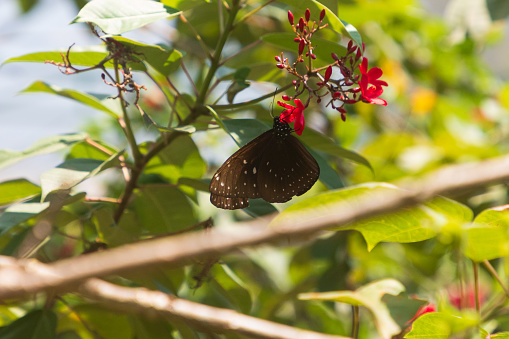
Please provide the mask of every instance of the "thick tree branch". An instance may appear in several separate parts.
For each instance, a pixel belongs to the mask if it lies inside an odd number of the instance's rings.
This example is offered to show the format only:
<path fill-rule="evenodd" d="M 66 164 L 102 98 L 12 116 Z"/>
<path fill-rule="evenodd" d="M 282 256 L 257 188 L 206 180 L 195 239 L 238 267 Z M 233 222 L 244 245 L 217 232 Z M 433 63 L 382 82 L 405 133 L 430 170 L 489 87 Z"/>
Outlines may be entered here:
<path fill-rule="evenodd" d="M 390 212 L 424 202 L 437 195 L 450 194 L 496 182 L 501 182 L 509 179 L 509 155 L 478 163 L 466 164 L 452 166 L 436 171 L 419 181 L 409 181 L 402 185 L 404 190 L 381 194 L 369 194 L 359 197 L 355 204 L 349 201 L 341 202 L 308 212 L 296 214 L 268 227 L 268 219 L 258 219 L 248 223 L 238 224 L 234 231 L 220 228 L 141 242 L 85 255 L 48 264 L 43 264 L 33 260 L 17 260 L 10 257 L 0 257 L 0 299 L 23 297 L 38 292 L 73 287 L 90 277 L 102 277 L 114 274 L 121 274 L 166 265 L 181 265 L 194 258 L 228 253 L 240 247 L 255 246 L 259 244 L 284 240 L 287 245 L 288 240 L 310 235 L 324 230 L 331 226 L 343 225 L 350 222 Z"/>
<path fill-rule="evenodd" d="M 145 288 L 131 288 L 115 285 L 99 279 L 93 278 L 87 280 L 79 289 L 80 294 L 88 298 L 103 303 L 106 307 L 150 316 L 160 316 L 172 321 L 180 321 L 199 331 L 219 333 L 232 332 L 254 338 L 269 338 L 292 339 L 298 338 L 307 339 L 348 339 L 342 336 L 329 335 L 300 329 L 253 317 L 239 313 L 233 310 L 208 306 L 183 299 L 157 291 L 152 291 Z"/>

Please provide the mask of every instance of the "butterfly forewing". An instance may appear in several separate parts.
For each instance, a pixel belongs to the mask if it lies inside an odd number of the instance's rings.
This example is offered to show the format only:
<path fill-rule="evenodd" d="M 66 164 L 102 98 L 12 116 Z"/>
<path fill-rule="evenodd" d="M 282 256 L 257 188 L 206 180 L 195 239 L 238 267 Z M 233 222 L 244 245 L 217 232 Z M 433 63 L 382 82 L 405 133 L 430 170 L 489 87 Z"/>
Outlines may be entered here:
<path fill-rule="evenodd" d="M 217 207 L 225 209 L 233 209 L 244 208 L 249 205 L 248 198 L 262 198 L 267 201 L 279 203 L 289 201 L 293 196 L 302 194 L 308 191 L 318 179 L 320 170 L 316 161 L 296 137 L 290 135 L 291 129 L 288 124 L 275 118 L 273 128 L 257 137 L 233 154 L 218 170 L 212 178 L 209 188 L 211 194 L 210 201 Z"/>

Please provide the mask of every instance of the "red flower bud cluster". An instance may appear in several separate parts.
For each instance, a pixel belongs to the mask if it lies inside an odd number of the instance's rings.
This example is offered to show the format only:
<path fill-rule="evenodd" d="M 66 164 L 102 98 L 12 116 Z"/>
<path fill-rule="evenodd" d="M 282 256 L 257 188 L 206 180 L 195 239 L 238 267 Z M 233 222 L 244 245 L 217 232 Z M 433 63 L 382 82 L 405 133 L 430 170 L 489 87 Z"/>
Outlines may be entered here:
<path fill-rule="evenodd" d="M 368 59 L 362 55 L 366 46 L 357 46 L 353 41 L 349 41 L 344 56 L 339 56 L 335 53 L 331 53 L 332 62 L 326 66 L 318 68 L 313 68 L 313 62 L 316 58 L 312 41 L 313 34 L 319 30 L 325 28 L 328 24 L 322 24 L 326 14 L 325 8 L 321 11 L 318 22 L 311 20 L 311 11 L 307 8 L 303 16 L 296 20 L 292 12 L 288 11 L 288 19 L 296 36 L 293 41 L 298 44 L 296 51 L 298 55 L 293 65 L 283 55 L 275 57 L 278 68 L 283 69 L 297 78 L 293 83 L 296 94 L 292 97 L 282 96 L 284 101 L 294 100 L 296 107 L 286 103 L 277 102 L 286 109 L 280 116 L 283 121 L 291 122 L 295 121 L 295 129 L 300 135 L 305 124 L 303 112 L 313 98 L 319 104 L 326 97 L 325 106 L 329 106 L 338 112 L 342 120 L 346 121 L 346 113 L 345 104 L 354 104 L 361 101 L 367 103 L 383 105 L 387 105 L 387 102 L 379 97 L 383 92 L 383 86 L 387 86 L 386 82 L 379 79 L 383 73 L 379 67 L 368 69 Z M 308 98 L 304 104 L 297 97 L 304 93 L 308 92 Z M 306 73 L 302 73 L 302 67 L 297 69 L 298 63 L 303 63 L 306 67 Z M 318 82 L 308 82 L 312 78 L 319 78 Z"/>

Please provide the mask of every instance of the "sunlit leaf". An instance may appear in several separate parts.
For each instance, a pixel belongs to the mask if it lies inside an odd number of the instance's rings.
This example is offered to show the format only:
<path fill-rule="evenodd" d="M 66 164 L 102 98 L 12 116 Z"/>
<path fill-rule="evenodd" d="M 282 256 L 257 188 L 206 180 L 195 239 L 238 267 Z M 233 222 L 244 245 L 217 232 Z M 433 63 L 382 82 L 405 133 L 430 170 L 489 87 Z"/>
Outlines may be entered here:
<path fill-rule="evenodd" d="M 93 0 L 83 7 L 71 23 L 88 22 L 95 24 L 103 31 L 108 34 L 113 34 L 117 35 L 146 25 L 156 21 L 178 15 L 179 11 L 154 1 L 140 0 Z"/>
<path fill-rule="evenodd" d="M 118 116 L 117 112 L 112 111 L 109 107 L 105 106 L 100 100 L 105 98 L 100 98 L 96 97 L 91 94 L 75 90 L 69 89 L 64 89 L 54 86 L 48 84 L 41 81 L 36 81 L 20 92 L 23 93 L 44 92 L 57 95 L 68 98 L 86 105 L 90 107 L 106 113 L 112 117 L 117 118 Z"/>
<path fill-rule="evenodd" d="M 53 136 L 42 139 L 35 143 L 33 146 L 26 150 L 21 152 L 5 150 L 0 150 L 0 168 L 4 168 L 26 158 L 34 156 L 58 151 L 64 149 L 84 140 L 88 135 L 80 133 L 78 134 L 72 134 L 57 136 Z"/>
<path fill-rule="evenodd" d="M 444 227 L 450 224 L 462 224 L 471 220 L 472 213 L 467 207 L 446 198 L 438 197 L 428 203 L 411 208 L 407 208 L 397 212 L 370 218 L 342 226 L 336 230 L 356 230 L 362 233 L 368 245 L 368 250 L 372 249 L 381 241 L 407 243 L 421 241 L 431 238 Z M 299 202 L 289 207 L 271 222 L 275 228 L 280 221 L 294 218 L 304 211 L 311 211 L 320 215 L 320 209 L 327 209 L 328 205 L 340 203 L 355 207 L 359 198 L 367 199 L 371 194 L 375 200 L 383 197 L 384 192 L 389 193 L 398 189 L 393 185 L 382 183 L 368 183 L 339 190 L 327 192 Z"/>
<path fill-rule="evenodd" d="M 40 187 L 36 185 L 25 179 L 17 179 L 0 183 L 0 205 L 3 205 L 17 201 L 17 200 L 30 198 L 40 193 L 41 191 Z"/>
<path fill-rule="evenodd" d="M 109 54 L 106 49 L 105 45 L 96 45 L 94 46 L 73 46 L 69 52 L 69 60 L 73 66 L 80 66 L 93 67 L 105 61 L 105 59 L 109 57 Z M 63 58 L 68 53 L 68 49 L 63 50 L 51 51 L 31 53 L 16 57 L 10 58 L 3 62 L 3 64 L 18 62 L 26 62 L 45 63 L 48 61 L 52 61 L 58 63 L 63 63 Z M 137 62 L 128 62 L 127 66 L 133 70 L 140 71 L 146 71 L 146 68 L 143 63 Z M 103 64 L 108 68 L 114 68 L 114 63 L 110 60 Z"/>
<path fill-rule="evenodd" d="M 390 338 L 402 330 L 392 318 L 386 304 L 382 302 L 381 298 L 386 294 L 397 295 L 405 290 L 404 286 L 399 282 L 393 279 L 385 279 L 365 285 L 354 291 L 343 291 L 316 293 L 318 292 L 299 294 L 299 300 L 323 300 L 340 302 L 350 304 L 356 306 L 363 306 L 369 309 L 372 313 L 375 319 L 375 325 L 382 338 Z"/>
<path fill-rule="evenodd" d="M 57 190 L 64 190 L 72 188 L 86 179 L 97 174 L 103 170 L 112 166 L 118 161 L 118 157 L 121 153 L 115 153 L 105 161 L 102 161 L 94 159 L 69 159 L 55 168 L 41 174 L 42 200 L 51 192 Z"/>
<path fill-rule="evenodd" d="M 478 322 L 474 319 L 464 318 L 441 312 L 433 312 L 431 313 L 426 313 L 415 320 L 412 325 L 412 330 L 404 337 L 409 339 L 416 338 L 416 339 L 423 338 L 431 338 L 442 339 L 450 338 L 451 334 L 461 331 L 467 328 L 475 326 Z"/>
<path fill-rule="evenodd" d="M 478 262 L 485 260 L 489 260 L 502 257 L 509 255 L 509 210 L 506 206 L 501 208 L 489 209 L 482 212 L 475 218 L 472 226 L 468 227 L 465 231 L 466 238 L 465 240 L 466 244 L 464 248 L 464 254 L 471 259 Z"/>

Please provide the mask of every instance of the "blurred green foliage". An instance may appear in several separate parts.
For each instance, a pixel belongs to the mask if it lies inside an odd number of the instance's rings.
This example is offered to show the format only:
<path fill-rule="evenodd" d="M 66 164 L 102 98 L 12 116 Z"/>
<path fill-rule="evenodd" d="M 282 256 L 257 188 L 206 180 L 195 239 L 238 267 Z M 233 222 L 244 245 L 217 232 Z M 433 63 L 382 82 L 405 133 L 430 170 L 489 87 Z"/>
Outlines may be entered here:
<path fill-rule="evenodd" d="M 265 202 L 254 202 L 248 211 L 217 211 L 208 203 L 208 181 L 215 169 L 234 148 L 230 136 L 242 145 L 264 130 L 270 120 L 270 99 L 258 102 L 257 97 L 288 85 L 294 78 L 275 67 L 274 55 L 294 56 L 281 42 L 291 36 L 286 14 L 289 9 L 299 18 L 308 5 L 318 17 L 317 1 L 277 1 L 261 7 L 262 1 L 247 1 L 236 17 L 241 19 L 222 50 L 226 62 L 214 74 L 218 86 L 208 86 L 210 95 L 204 104 L 211 105 L 220 121 L 207 114 L 193 116 L 210 64 L 209 54 L 213 55 L 223 34 L 228 11 L 216 1 L 163 1 L 157 8 L 159 17 L 169 18 L 170 35 L 161 37 L 160 47 L 117 37 L 134 54 L 130 64 L 136 81 L 149 87 L 139 100 L 144 116 L 132 104 L 127 109 L 134 136 L 147 140 L 136 145 L 141 154 L 151 153 L 172 130 L 180 133 L 146 163 L 131 201 L 119 220 L 115 214 L 126 185 L 120 165 L 133 163 L 132 146 L 117 118 L 123 114 L 118 101 L 36 81 L 23 92 L 42 92 L 64 97 L 104 112 L 104 118 L 83 127 L 89 133 L 46 138 L 24 152 L 0 151 L 0 167 L 40 154 L 65 150 L 66 158 L 60 166 L 42 174 L 40 187 L 22 178 L 1 183 L 0 250 L 2 255 L 36 258 L 47 263 L 99 248 L 121 246 L 141 239 L 181 232 L 213 215 L 217 227 L 277 210 Z M 247 248 L 209 262 L 194 262 L 186 266 L 115 278 L 120 285 L 149 287 L 199 302 L 306 329 L 345 336 L 352 335 L 352 306 L 360 306 L 359 338 L 422 337 L 478 337 L 478 325 L 484 333 L 509 331 L 507 300 L 491 270 L 479 269 L 481 312 L 475 315 L 473 265 L 490 262 L 507 284 L 509 245 L 506 208 L 486 209 L 507 204 L 507 189 L 503 184 L 467 192 L 455 201 L 440 197 L 422 206 L 352 224 L 294 246 Z M 371 66 L 380 66 L 389 85 L 383 96 L 390 104 L 384 107 L 360 103 L 349 106 L 346 123 L 334 110 L 315 103 L 306 112 L 306 119 L 316 131 L 306 131 L 302 137 L 322 166 L 321 182 L 305 195 L 277 207 L 282 212 L 277 218 L 291 218 L 293 211 L 314 210 L 344 198 L 353 204 L 358 193 L 394 190 L 398 179 L 420 176 L 443 165 L 485 159 L 506 153 L 509 146 L 509 84 L 484 62 L 482 52 L 501 43 L 503 25 L 509 12 L 503 0 L 478 1 L 485 5 L 475 20 L 467 15 L 472 5 L 454 17 L 461 25 L 429 13 L 415 0 L 328 1 L 320 2 L 357 29 L 364 41 Z M 15 302 L 0 307 L 0 338 L 157 338 L 162 333 L 171 338 L 204 338 L 208 336 L 182 324 L 111 312 L 76 295 L 66 294 L 54 300 L 52 310 L 40 310 L 45 303 L 40 297 L 29 303 Z M 319 31 L 316 47 L 319 63 L 327 64 L 330 52 L 343 53 L 347 40 L 331 30 Z M 92 66 L 108 55 L 100 40 L 98 46 L 72 49 L 70 55 L 81 66 Z M 55 227 L 35 249 L 27 250 L 23 245 L 35 224 L 49 217 Z M 104 173 L 112 173 L 102 184 L 105 197 L 89 197 L 78 183 Z M 13 57 L 3 63 L 60 61 L 60 50 Z M 425 303 L 436 304 L 440 312 L 420 317 L 409 332 L 416 310 Z M 18 0 L 25 14 L 39 1 Z M 126 19 L 124 29 L 137 26 Z M 450 0 L 449 10 L 462 1 Z M 71 1 L 80 9 L 86 1 Z M 355 36 L 356 31 L 347 26 L 347 34 Z M 387 296 L 369 299 L 373 293 Z M 174 10 L 184 11 L 180 20 Z M 222 120 L 225 130 L 217 129 Z M 58 207 L 50 212 L 49 203 Z M 242 337 L 230 333 L 227 338 Z"/>

